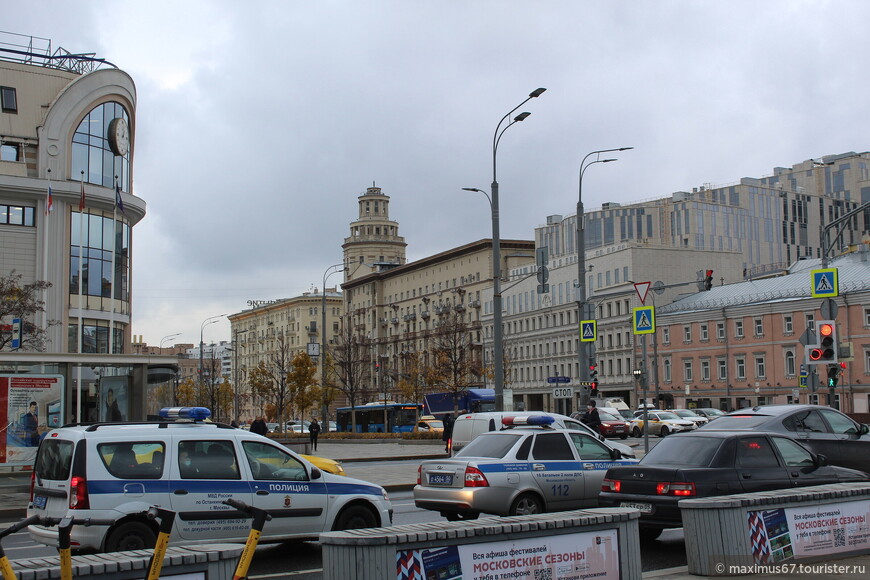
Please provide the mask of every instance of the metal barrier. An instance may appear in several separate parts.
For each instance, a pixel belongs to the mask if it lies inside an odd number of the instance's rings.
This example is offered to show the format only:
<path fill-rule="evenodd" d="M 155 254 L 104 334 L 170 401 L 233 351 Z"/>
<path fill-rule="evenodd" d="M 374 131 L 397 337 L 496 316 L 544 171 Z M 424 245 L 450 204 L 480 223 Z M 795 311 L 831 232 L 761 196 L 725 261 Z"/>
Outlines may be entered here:
<path fill-rule="evenodd" d="M 171 547 L 167 549 L 162 568 L 162 576 L 167 577 L 184 574 L 191 580 L 199 579 L 217 580 L 232 579 L 236 564 L 244 546 L 240 544 L 213 544 L 200 546 L 182 547 Z M 121 552 L 76 556 L 72 557 L 73 577 L 86 578 L 99 576 L 101 580 L 113 580 L 142 579 L 147 572 L 151 550 Z M 14 570 L 20 580 L 33 580 L 49 578 L 60 578 L 60 558 L 56 556 L 27 559 L 19 559 L 11 561 Z"/>
<path fill-rule="evenodd" d="M 689 573 L 699 575 L 733 575 L 740 570 L 751 570 L 753 566 L 796 560 L 814 561 L 870 553 L 870 483 L 856 482 L 704 498 L 680 500 L 679 505 L 682 515 Z"/>
<path fill-rule="evenodd" d="M 450 577 L 478 578 L 549 577 L 545 571 L 535 575 L 535 571 L 552 570 L 552 577 L 567 578 L 597 577 L 630 580 L 642 578 L 637 510 L 621 508 L 597 508 L 584 510 L 511 517 L 492 517 L 456 522 L 433 522 L 390 527 L 330 532 L 321 535 L 323 571 L 323 580 L 381 580 L 385 578 Z"/>

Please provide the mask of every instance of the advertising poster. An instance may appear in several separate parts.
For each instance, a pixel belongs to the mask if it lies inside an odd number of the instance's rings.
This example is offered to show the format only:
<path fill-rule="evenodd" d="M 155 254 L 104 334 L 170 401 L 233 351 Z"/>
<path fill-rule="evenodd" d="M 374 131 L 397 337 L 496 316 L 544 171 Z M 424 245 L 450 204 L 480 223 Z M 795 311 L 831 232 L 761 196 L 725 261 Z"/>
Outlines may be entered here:
<path fill-rule="evenodd" d="M 479 580 L 516 579 L 578 580 L 586 578 L 618 579 L 620 575 L 618 535 L 616 529 L 612 529 L 520 540 L 401 551 L 397 552 L 397 580 Z"/>
<path fill-rule="evenodd" d="M 0 463 L 15 465 L 25 465 L 34 463 L 38 444 L 48 431 L 63 424 L 64 396 L 64 378 L 59 375 L 0 375 L 0 421 L 5 427 L 5 437 L 0 438 Z"/>
<path fill-rule="evenodd" d="M 831 504 L 748 512 L 749 535 L 753 555 L 757 563 L 771 563 L 793 558 L 798 559 L 864 550 L 870 550 L 870 501 L 857 501 Z"/>
<path fill-rule="evenodd" d="M 101 377 L 99 384 L 99 422 L 111 422 L 126 421 L 129 415 L 128 408 L 128 377 Z"/>

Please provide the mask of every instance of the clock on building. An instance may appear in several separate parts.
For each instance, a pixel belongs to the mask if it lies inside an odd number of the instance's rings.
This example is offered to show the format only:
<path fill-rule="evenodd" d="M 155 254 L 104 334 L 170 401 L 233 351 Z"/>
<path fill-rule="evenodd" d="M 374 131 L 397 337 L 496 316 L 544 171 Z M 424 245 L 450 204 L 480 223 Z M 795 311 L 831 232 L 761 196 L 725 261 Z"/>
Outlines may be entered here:
<path fill-rule="evenodd" d="M 129 128 L 127 123 L 123 118 L 119 117 L 111 121 L 108 128 L 108 136 L 109 145 L 113 153 L 118 156 L 125 156 L 129 150 Z"/>

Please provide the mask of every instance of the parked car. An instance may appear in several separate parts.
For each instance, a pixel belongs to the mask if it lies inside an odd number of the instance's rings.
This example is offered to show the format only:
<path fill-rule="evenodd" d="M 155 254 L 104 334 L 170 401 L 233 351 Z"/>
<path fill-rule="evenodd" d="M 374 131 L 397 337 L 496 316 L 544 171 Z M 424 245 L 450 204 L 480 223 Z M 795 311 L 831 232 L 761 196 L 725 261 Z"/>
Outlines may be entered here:
<path fill-rule="evenodd" d="M 420 417 L 413 430 L 414 432 L 435 433 L 443 433 L 444 429 L 444 425 L 443 421 L 431 415 L 424 415 Z"/>
<path fill-rule="evenodd" d="M 413 491 L 416 507 L 437 511 L 449 520 L 472 519 L 482 513 L 500 515 L 518 515 L 574 509 L 597 505 L 599 488 L 607 468 L 614 465 L 636 464 L 638 460 L 622 458 L 621 452 L 587 431 L 556 429 L 550 427 L 555 420 L 551 417 L 542 417 L 541 426 L 518 428 L 483 433 L 468 444 L 454 458 L 423 461 L 418 470 L 418 482 Z M 509 416 L 504 422 L 516 420 Z"/>
<path fill-rule="evenodd" d="M 686 409 L 668 409 L 668 411 L 674 413 L 680 418 L 689 420 L 695 423 L 696 427 L 700 427 L 708 423 L 708 419 L 696 413 L 692 410 Z"/>
<path fill-rule="evenodd" d="M 166 422 L 126 422 L 100 426 L 76 425 L 56 429 L 40 444 L 35 461 L 33 484 L 27 516 L 92 518 L 117 522 L 111 526 L 73 526 L 71 541 L 76 550 L 117 551 L 154 548 L 158 524 L 142 515 L 153 505 L 161 505 L 178 513 L 169 543 L 187 545 L 245 541 L 251 521 L 244 514 L 221 502 L 229 496 L 273 513 L 263 532 L 260 542 L 278 542 L 316 538 L 324 531 L 391 525 L 392 507 L 384 488 L 361 480 L 329 474 L 275 441 L 241 430 L 203 421 L 210 412 L 203 408 L 162 409 L 161 416 L 180 419 Z M 58 528 L 33 524 L 27 529 L 34 541 L 53 546 L 58 544 Z"/>
<path fill-rule="evenodd" d="M 347 474 L 339 461 L 323 457 L 308 455 L 299 455 L 323 471 L 334 474 L 344 476 Z"/>
<path fill-rule="evenodd" d="M 789 434 L 814 452 L 825 455 L 831 464 L 859 470 L 870 473 L 870 426 L 858 423 L 843 413 L 830 407 L 814 405 L 770 405 L 742 409 L 726 414 L 704 427 L 704 430 L 751 430 L 768 431 Z"/>
<path fill-rule="evenodd" d="M 696 408 L 691 410 L 695 412 L 695 413 L 707 418 L 709 422 L 725 414 L 725 412 L 718 409 L 712 408 Z"/>
<path fill-rule="evenodd" d="M 600 433 L 605 437 L 618 437 L 625 440 L 629 434 L 630 425 L 621 416 L 615 415 L 606 411 L 599 410 L 599 418 L 601 422 L 599 429 Z"/>
<path fill-rule="evenodd" d="M 503 428 L 503 420 L 507 417 L 527 418 L 531 416 L 541 416 L 552 417 L 555 421 L 550 425 L 554 428 L 579 430 L 592 434 L 601 440 L 605 439 L 603 435 L 590 428 L 578 420 L 564 415 L 539 411 L 512 411 L 510 412 L 489 412 L 465 414 L 458 416 L 454 422 L 450 444 L 451 451 L 455 454 L 480 434 L 495 431 Z M 634 450 L 627 445 L 611 442 L 610 447 L 615 447 L 623 453 L 623 457 L 630 458 L 635 458 Z"/>
<path fill-rule="evenodd" d="M 692 421 L 683 419 L 671 412 L 655 410 L 646 410 L 649 425 L 645 427 L 644 422 L 644 410 L 635 411 L 635 417 L 631 424 L 631 433 L 633 437 L 641 437 L 644 431 L 664 437 L 671 434 L 695 429 L 697 425 Z"/>
<path fill-rule="evenodd" d="M 602 507 L 628 507 L 640 510 L 641 539 L 656 539 L 663 529 L 682 526 L 681 513 L 677 503 L 680 499 L 755 492 L 869 479 L 868 474 L 855 470 L 828 465 L 825 457 L 814 454 L 789 437 L 773 433 L 752 433 L 719 431 L 704 429 L 675 435 L 659 443 L 644 456 L 637 466 L 614 466 L 608 470 L 603 481 L 599 500 Z"/>

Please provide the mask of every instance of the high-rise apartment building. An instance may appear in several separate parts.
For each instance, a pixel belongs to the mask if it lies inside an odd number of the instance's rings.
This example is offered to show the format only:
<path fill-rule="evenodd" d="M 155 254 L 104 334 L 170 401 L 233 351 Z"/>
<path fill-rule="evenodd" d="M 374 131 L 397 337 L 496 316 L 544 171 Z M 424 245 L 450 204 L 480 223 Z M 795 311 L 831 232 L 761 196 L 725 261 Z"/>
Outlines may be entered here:
<path fill-rule="evenodd" d="M 389 209 L 390 197 L 382 193 L 381 188 L 372 185 L 358 199 L 358 219 L 350 223 L 350 235 L 343 242 L 345 273 L 345 282 L 381 269 L 401 265 L 406 262 L 405 253 L 406 244 L 403 237 L 398 235 L 398 223 L 389 218 Z"/>

